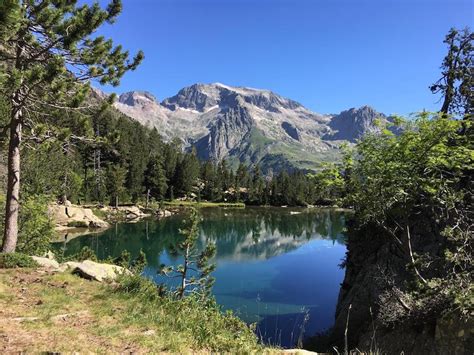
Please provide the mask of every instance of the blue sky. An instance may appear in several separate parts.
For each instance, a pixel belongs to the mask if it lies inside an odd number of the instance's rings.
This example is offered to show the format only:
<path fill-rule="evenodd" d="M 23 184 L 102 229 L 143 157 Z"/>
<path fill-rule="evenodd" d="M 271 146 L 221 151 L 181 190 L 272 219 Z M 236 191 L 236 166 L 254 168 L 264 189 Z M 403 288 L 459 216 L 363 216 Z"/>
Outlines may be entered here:
<path fill-rule="evenodd" d="M 204 83 L 219 82 L 231 85 L 269 89 L 300 102 L 308 108 L 321 113 L 335 113 L 348 108 L 368 104 L 385 113 L 406 114 L 424 109 L 435 110 L 439 107 L 438 98 L 430 93 L 428 86 L 440 76 L 439 67 L 447 48 L 442 42 L 450 27 L 474 26 L 473 1 L 463 0 L 123 0 L 123 11 L 115 24 L 103 26 L 100 33 L 123 45 L 133 53 L 141 48 L 145 53 L 145 61 L 135 72 L 127 73 L 118 88 L 105 90 L 119 93 L 132 90 L 148 90 L 160 100 L 173 95 L 181 88 L 197 82 Z"/>

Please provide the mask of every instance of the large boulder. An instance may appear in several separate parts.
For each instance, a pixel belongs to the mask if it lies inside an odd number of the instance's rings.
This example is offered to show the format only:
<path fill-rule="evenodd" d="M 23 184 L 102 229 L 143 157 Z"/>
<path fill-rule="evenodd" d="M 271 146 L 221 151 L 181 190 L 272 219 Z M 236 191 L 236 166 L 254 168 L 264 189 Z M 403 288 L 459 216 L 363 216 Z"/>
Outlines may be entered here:
<path fill-rule="evenodd" d="M 90 260 L 86 260 L 76 265 L 72 272 L 79 275 L 84 278 L 94 280 L 101 282 L 107 280 L 112 281 L 116 279 L 119 275 L 124 274 L 132 274 L 128 270 L 122 267 L 114 265 L 108 264 L 104 264 L 98 263 Z"/>
<path fill-rule="evenodd" d="M 160 209 L 157 213 L 158 217 L 168 217 L 172 215 L 172 212 L 168 210 L 162 210 Z"/>
<path fill-rule="evenodd" d="M 60 265 L 58 270 L 62 272 L 69 270 L 74 270 L 77 266 L 81 264 L 81 262 L 72 261 L 68 261 L 68 262 L 63 263 Z"/>
<path fill-rule="evenodd" d="M 59 264 L 56 260 L 43 257 L 32 256 L 33 261 L 34 260 L 42 267 L 53 269 L 57 269 L 59 268 Z"/>
<path fill-rule="evenodd" d="M 126 219 L 129 220 L 139 219 L 147 217 L 151 216 L 150 215 L 143 212 L 141 208 L 138 206 L 119 206 L 116 210 L 121 212 L 124 213 Z"/>
<path fill-rule="evenodd" d="M 109 224 L 98 217 L 94 215 L 93 211 L 90 209 L 75 205 L 68 205 L 68 206 L 56 204 L 51 204 L 48 208 L 49 214 L 57 227 L 75 227 L 106 228 L 110 226 Z"/>

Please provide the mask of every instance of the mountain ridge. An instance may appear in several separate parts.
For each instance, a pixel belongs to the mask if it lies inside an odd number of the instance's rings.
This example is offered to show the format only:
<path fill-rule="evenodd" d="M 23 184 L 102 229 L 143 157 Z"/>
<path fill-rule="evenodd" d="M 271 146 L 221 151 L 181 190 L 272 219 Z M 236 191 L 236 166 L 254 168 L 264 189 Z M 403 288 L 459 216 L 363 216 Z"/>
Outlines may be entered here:
<path fill-rule="evenodd" d="M 160 101 L 152 94 L 146 91 L 131 91 L 122 93 L 114 104 L 115 108 L 140 123 L 151 128 L 156 128 L 166 141 L 175 138 L 181 139 L 187 149 L 195 148 L 200 158 L 219 161 L 225 159 L 235 166 L 239 162 L 250 164 L 261 163 L 264 170 L 298 169 L 315 170 L 323 163 L 340 160 L 340 145 L 344 142 L 353 143 L 365 134 L 379 131 L 376 119 L 388 120 L 387 116 L 366 105 L 359 108 L 352 108 L 335 115 L 322 114 L 311 111 L 297 101 L 279 95 L 269 90 L 243 87 L 234 87 L 219 83 L 206 84 L 198 83 L 183 88 L 175 95 Z"/>

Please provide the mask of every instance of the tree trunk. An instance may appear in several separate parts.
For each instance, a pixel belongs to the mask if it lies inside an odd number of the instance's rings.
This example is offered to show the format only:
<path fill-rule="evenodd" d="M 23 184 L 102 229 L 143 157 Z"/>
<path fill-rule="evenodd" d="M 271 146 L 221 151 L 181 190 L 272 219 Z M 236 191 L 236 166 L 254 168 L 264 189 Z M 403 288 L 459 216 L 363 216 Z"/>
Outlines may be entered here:
<path fill-rule="evenodd" d="M 181 299 L 183 298 L 185 294 L 185 290 L 187 286 L 186 280 L 187 274 L 188 265 L 189 261 L 189 255 L 190 249 L 189 244 L 186 248 L 184 256 L 183 271 L 181 277 L 182 275 L 181 282 L 181 287 L 179 291 L 179 299 Z"/>
<path fill-rule="evenodd" d="M 10 253 L 15 251 L 17 243 L 18 233 L 19 200 L 20 186 L 20 154 L 21 132 L 22 126 L 21 122 L 22 116 L 22 111 L 18 108 L 14 109 L 14 114 L 12 118 L 10 130 L 8 157 L 8 172 L 7 191 L 5 215 L 5 224 L 2 251 L 6 253 Z"/>
<path fill-rule="evenodd" d="M 118 206 L 118 193 L 115 197 L 115 207 L 117 210 Z"/>

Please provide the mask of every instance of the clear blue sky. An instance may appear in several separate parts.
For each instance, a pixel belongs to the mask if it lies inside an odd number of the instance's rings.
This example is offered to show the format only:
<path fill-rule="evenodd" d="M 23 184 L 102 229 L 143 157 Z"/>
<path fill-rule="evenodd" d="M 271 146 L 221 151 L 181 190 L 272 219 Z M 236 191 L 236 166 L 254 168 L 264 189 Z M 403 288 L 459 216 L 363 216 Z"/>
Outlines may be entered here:
<path fill-rule="evenodd" d="M 429 92 L 428 86 L 439 77 L 439 67 L 447 48 L 442 42 L 450 27 L 473 27 L 473 1 L 467 0 L 123 0 L 123 12 L 115 24 L 105 26 L 99 33 L 112 38 L 133 53 L 140 48 L 145 52 L 145 60 L 137 70 L 126 74 L 119 87 L 112 90 L 118 93 L 131 90 L 148 90 L 160 100 L 173 95 L 181 88 L 197 82 L 203 83 L 220 82 L 230 85 L 269 89 L 300 102 L 316 112 L 335 113 L 348 108 L 369 104 L 381 112 L 405 114 L 425 109 L 434 110 L 438 108 L 437 98 Z"/>

